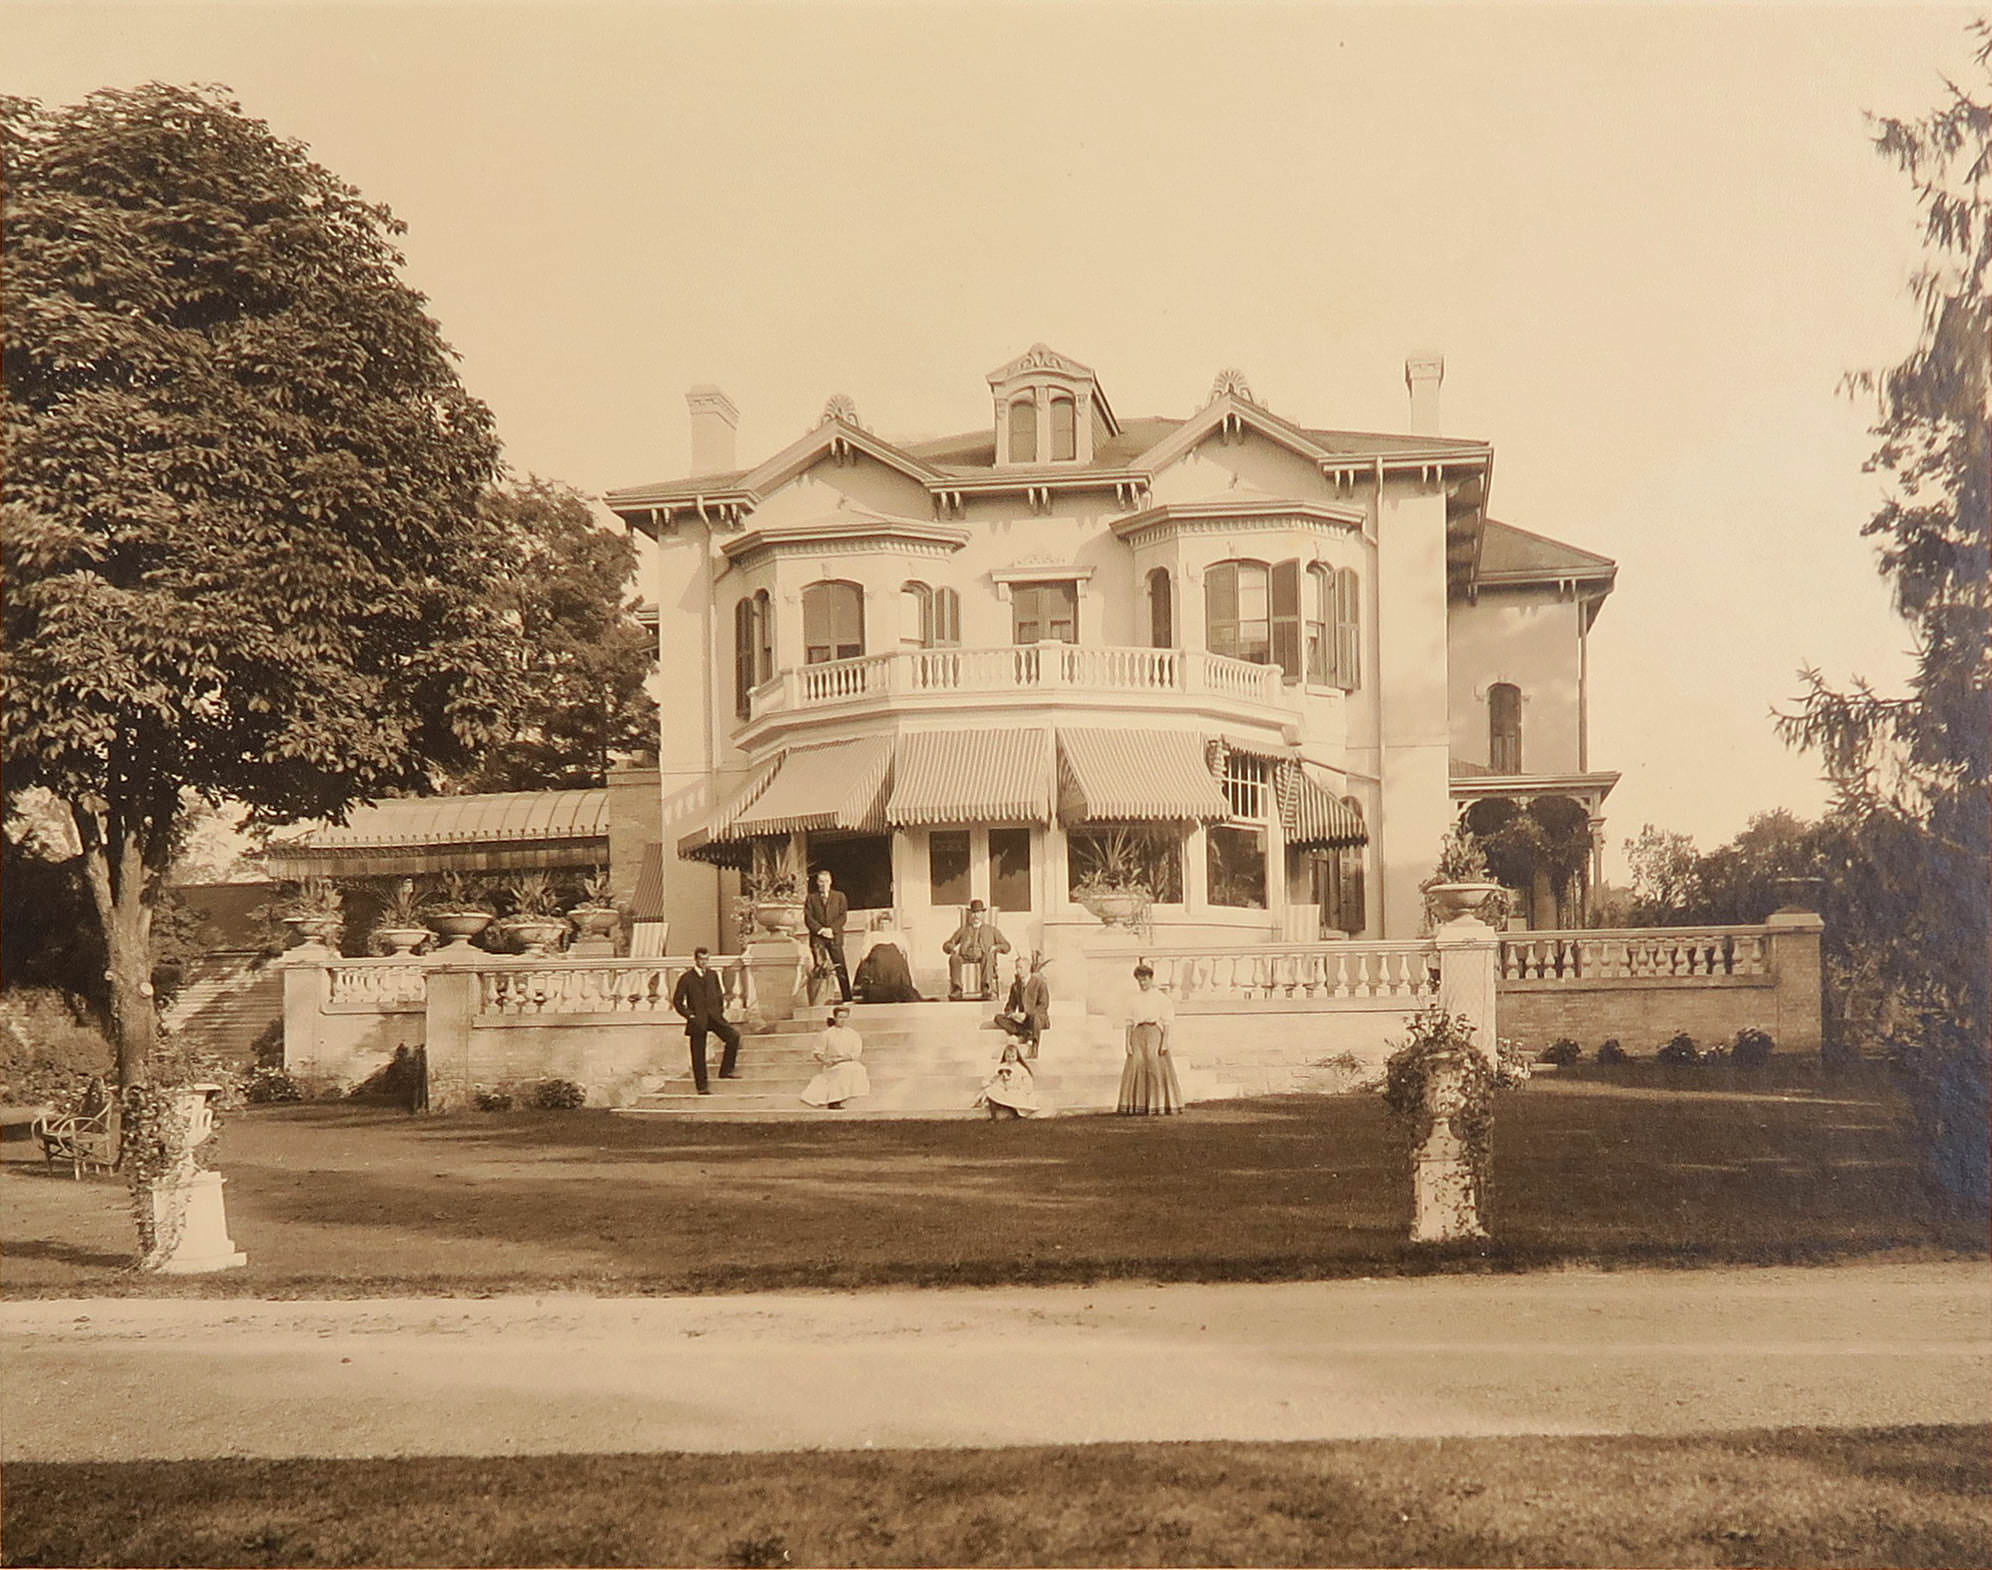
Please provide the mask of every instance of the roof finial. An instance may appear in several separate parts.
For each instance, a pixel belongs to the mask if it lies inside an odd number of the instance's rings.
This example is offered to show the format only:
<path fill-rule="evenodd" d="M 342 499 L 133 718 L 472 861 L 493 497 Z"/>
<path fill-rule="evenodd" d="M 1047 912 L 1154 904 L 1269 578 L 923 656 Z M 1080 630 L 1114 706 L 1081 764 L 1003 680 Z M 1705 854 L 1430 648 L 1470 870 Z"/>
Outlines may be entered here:
<path fill-rule="evenodd" d="M 1242 371 L 1235 368 L 1226 368 L 1219 372 L 1213 382 L 1210 401 L 1214 402 L 1222 397 L 1231 396 L 1248 403 L 1256 402 Z"/>
<path fill-rule="evenodd" d="M 854 400 L 846 394 L 838 393 L 830 397 L 822 410 L 823 421 L 838 421 L 864 430 Z"/>

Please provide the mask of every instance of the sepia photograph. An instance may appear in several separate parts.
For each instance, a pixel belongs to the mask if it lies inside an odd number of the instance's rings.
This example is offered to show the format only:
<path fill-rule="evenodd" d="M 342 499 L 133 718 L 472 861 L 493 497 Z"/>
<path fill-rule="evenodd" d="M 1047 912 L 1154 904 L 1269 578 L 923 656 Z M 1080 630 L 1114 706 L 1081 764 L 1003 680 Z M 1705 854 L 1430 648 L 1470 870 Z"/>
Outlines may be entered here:
<path fill-rule="evenodd" d="M 5 738 L 0 918 L 0 1566 L 1992 1566 L 1992 14 L 1948 4 L 1248 0 L 0 0 L 0 729 Z"/>

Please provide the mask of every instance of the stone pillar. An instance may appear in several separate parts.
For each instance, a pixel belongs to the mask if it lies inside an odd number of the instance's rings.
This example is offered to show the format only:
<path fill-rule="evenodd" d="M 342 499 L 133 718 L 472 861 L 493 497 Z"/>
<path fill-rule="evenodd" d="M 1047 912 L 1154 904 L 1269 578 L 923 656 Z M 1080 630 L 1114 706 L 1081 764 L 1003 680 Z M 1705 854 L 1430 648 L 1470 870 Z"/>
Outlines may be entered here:
<path fill-rule="evenodd" d="M 1768 962 L 1775 980 L 1775 1021 L 1763 1023 L 1773 1034 L 1778 1051 L 1815 1053 L 1823 1051 L 1824 1039 L 1822 1024 L 1823 968 L 1820 956 L 1824 919 L 1814 912 L 1787 908 L 1772 912 L 1764 923 L 1770 929 Z"/>
<path fill-rule="evenodd" d="M 1442 487 L 1408 478 L 1391 480 L 1379 501 L 1374 594 L 1365 584 L 1364 616 L 1375 616 L 1376 660 L 1363 674 L 1376 693 L 1380 777 L 1378 818 L 1371 825 L 1377 852 L 1382 938 L 1409 939 L 1421 930 L 1425 908 L 1420 884 L 1430 873 L 1451 823 L 1446 503 Z"/>
<path fill-rule="evenodd" d="M 315 1073 L 321 1057 L 320 1029 L 329 997 L 330 974 L 325 962 L 332 956 L 322 945 L 306 945 L 289 951 L 276 962 L 284 969 L 283 1063 L 286 1070 L 295 1073 Z"/>
<path fill-rule="evenodd" d="M 1439 1003 L 1449 1013 L 1463 1016 L 1475 1027 L 1474 1042 L 1492 1065 L 1498 1062 L 1497 975 L 1498 934 L 1470 912 L 1447 920 L 1434 935 L 1440 963 Z"/>
<path fill-rule="evenodd" d="M 471 1038 L 476 1006 L 477 970 L 475 965 L 439 964 L 426 971 L 425 1049 L 428 1081 L 428 1109 L 436 1114 L 470 1108 L 474 1092 L 471 1059 Z"/>
<path fill-rule="evenodd" d="M 796 1010 L 800 940 L 777 934 L 763 934 L 751 936 L 745 946 L 744 961 L 752 976 L 755 1000 L 753 1026 L 793 1019 Z"/>

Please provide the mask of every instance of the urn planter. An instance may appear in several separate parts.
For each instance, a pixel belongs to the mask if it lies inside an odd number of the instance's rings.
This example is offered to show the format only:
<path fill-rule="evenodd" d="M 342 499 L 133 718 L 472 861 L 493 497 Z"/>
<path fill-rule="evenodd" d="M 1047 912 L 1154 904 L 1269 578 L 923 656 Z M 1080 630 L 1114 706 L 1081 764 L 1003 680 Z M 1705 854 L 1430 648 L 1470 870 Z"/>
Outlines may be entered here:
<path fill-rule="evenodd" d="M 531 956 L 544 957 L 550 955 L 567 929 L 567 922 L 560 917 L 521 916 L 509 918 L 501 924 L 501 929 L 512 942 L 518 945 L 521 953 Z"/>
<path fill-rule="evenodd" d="M 1135 926 L 1149 902 L 1139 891 L 1121 889 L 1106 889 L 1081 894 L 1078 902 L 1106 926 Z"/>
<path fill-rule="evenodd" d="M 396 926 L 376 929 L 374 936 L 386 946 L 389 956 L 400 956 L 412 954 L 417 947 L 432 936 L 430 929 L 425 926 L 404 927 Z"/>
<path fill-rule="evenodd" d="M 568 919 L 572 923 L 577 938 L 583 939 L 607 937 L 614 933 L 619 921 L 619 913 L 613 906 L 577 906 L 568 912 Z"/>
<path fill-rule="evenodd" d="M 754 917 L 757 925 L 767 932 L 793 936 L 801 932 L 804 926 L 802 901 L 763 901 L 754 903 Z"/>
<path fill-rule="evenodd" d="M 1500 891 L 1501 884 L 1484 881 L 1463 881 L 1433 884 L 1428 891 L 1436 917 L 1442 922 L 1477 913 Z"/>
<path fill-rule="evenodd" d="M 294 916 L 285 918 L 287 924 L 292 930 L 298 946 L 314 945 L 322 947 L 335 947 L 344 925 L 343 917 L 333 916 Z"/>
<path fill-rule="evenodd" d="M 472 940 L 484 931 L 495 919 L 491 912 L 464 909 L 431 911 L 425 918 L 428 927 L 439 936 L 448 940 L 447 949 L 461 954 L 469 950 Z"/>

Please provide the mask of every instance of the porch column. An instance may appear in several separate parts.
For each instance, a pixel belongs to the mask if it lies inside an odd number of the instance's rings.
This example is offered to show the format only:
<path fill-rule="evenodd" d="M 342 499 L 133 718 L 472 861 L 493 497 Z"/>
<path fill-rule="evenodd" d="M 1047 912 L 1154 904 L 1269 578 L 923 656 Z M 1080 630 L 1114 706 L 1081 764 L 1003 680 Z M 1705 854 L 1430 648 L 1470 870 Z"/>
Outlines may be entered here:
<path fill-rule="evenodd" d="M 1595 913 L 1599 907 L 1600 891 L 1604 885 L 1603 864 L 1606 818 L 1594 814 L 1587 819 L 1591 838 L 1589 873 L 1589 885 L 1586 892 L 1585 907 L 1587 913 Z"/>

